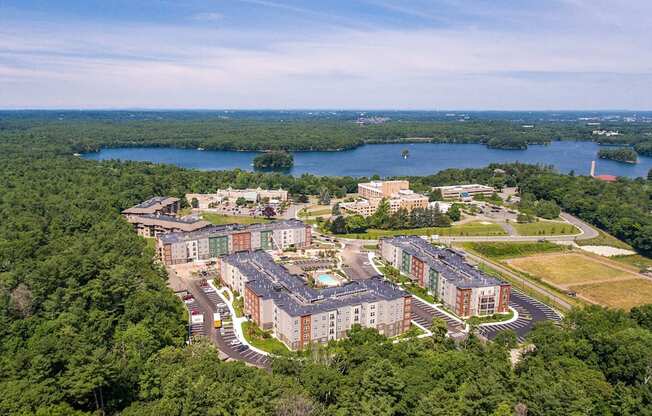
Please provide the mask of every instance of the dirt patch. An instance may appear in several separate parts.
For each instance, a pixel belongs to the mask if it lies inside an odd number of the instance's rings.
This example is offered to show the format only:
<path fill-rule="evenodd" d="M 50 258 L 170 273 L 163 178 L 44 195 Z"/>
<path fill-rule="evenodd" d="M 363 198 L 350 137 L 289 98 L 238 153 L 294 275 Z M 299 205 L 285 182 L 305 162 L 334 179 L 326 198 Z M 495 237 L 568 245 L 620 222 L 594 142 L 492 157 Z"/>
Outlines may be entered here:
<path fill-rule="evenodd" d="M 583 250 L 599 255 L 606 257 L 618 256 L 633 255 L 637 253 L 635 251 L 629 250 L 609 246 L 599 245 L 586 245 L 582 246 L 578 246 Z"/>

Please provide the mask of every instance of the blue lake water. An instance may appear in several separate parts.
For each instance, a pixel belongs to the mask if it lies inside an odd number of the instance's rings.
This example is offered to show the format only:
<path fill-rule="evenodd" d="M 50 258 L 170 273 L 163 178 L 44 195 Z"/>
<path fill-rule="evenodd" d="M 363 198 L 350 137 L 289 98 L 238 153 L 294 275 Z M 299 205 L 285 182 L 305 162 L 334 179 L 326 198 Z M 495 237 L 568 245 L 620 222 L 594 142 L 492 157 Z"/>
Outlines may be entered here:
<path fill-rule="evenodd" d="M 490 149 L 480 144 L 435 144 L 427 143 L 405 144 L 378 144 L 362 146 L 352 150 L 337 152 L 294 152 L 295 164 L 289 173 L 296 176 L 305 173 L 338 176 L 368 176 L 376 174 L 383 176 L 412 176 L 429 175 L 448 168 L 464 168 L 483 167 L 491 163 L 524 162 L 522 163 L 553 165 L 561 172 L 567 173 L 573 170 L 579 175 L 588 175 L 591 160 L 597 160 L 597 174 L 607 174 L 632 177 L 646 176 L 652 165 L 652 157 L 639 157 L 638 164 L 627 164 L 595 158 L 600 146 L 592 142 L 559 141 L 546 145 L 531 145 L 525 150 L 508 150 Z M 259 153 L 253 152 L 220 151 L 168 148 L 112 148 L 82 155 L 87 159 L 98 160 L 119 159 L 171 164 L 186 168 L 205 170 L 225 170 L 237 168 L 252 171 L 252 159 Z M 409 156 L 406 160 L 400 156 L 403 149 L 409 149 Z"/>

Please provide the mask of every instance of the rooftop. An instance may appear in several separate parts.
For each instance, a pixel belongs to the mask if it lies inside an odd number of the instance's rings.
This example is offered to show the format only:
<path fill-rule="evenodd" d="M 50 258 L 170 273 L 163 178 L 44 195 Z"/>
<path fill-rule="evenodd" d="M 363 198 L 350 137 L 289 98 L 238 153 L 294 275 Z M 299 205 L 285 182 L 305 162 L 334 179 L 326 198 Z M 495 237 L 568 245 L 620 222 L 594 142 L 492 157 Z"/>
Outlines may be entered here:
<path fill-rule="evenodd" d="M 168 205 L 178 202 L 180 199 L 173 197 L 155 196 L 134 206 L 123 211 L 125 213 L 152 213 L 157 210 L 159 210 Z"/>
<path fill-rule="evenodd" d="M 417 257 L 441 274 L 447 280 L 453 282 L 457 286 L 463 288 L 494 286 L 502 284 L 501 281 L 486 274 L 468 263 L 463 255 L 458 251 L 448 248 L 443 249 L 434 246 L 418 236 L 399 236 L 382 240 L 401 248 L 404 252 Z"/>
<path fill-rule="evenodd" d="M 352 305 L 368 302 L 375 302 L 382 299 L 387 300 L 397 299 L 410 295 L 390 282 L 378 277 L 373 277 L 366 280 L 349 282 L 341 286 L 318 289 L 309 287 L 305 281 L 298 277 L 289 273 L 284 267 L 275 263 L 270 255 L 263 251 L 238 253 L 222 258 L 226 262 L 237 268 L 248 280 L 246 286 L 263 299 L 273 299 L 278 307 L 285 311 L 291 316 L 301 316 L 330 311 L 343 306 Z"/>

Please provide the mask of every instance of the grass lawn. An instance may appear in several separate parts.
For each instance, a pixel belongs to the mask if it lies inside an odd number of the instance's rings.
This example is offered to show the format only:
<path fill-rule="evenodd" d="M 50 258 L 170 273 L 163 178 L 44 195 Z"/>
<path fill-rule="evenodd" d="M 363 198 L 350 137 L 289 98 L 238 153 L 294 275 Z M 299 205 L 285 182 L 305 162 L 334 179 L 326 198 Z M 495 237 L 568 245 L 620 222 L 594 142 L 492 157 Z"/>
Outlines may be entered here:
<path fill-rule="evenodd" d="M 578 240 L 575 242 L 579 245 L 595 245 L 599 246 L 601 245 L 630 250 L 632 250 L 632 247 L 626 243 L 608 234 L 601 230 L 597 230 L 600 236 L 590 239 L 582 240 Z"/>
<path fill-rule="evenodd" d="M 401 235 L 428 235 L 451 236 L 495 236 L 506 235 L 505 231 L 497 224 L 492 223 L 488 224 L 484 224 L 480 222 L 473 222 L 449 227 L 432 227 L 412 229 L 392 230 L 384 230 L 368 229 L 365 233 L 343 234 L 338 236 L 345 238 L 366 239 L 376 239 L 383 237 Z"/>
<path fill-rule="evenodd" d="M 404 339 L 416 337 L 425 333 L 426 332 L 412 323 L 410 327 L 407 331 L 402 334 L 395 337 L 393 338 L 396 339 Z"/>
<path fill-rule="evenodd" d="M 257 348 L 273 354 L 281 355 L 289 353 L 290 351 L 283 343 L 269 334 L 263 331 L 252 322 L 246 321 L 242 323 L 242 331 L 248 343 Z"/>
<path fill-rule="evenodd" d="M 487 323 L 494 323 L 499 322 L 506 321 L 514 317 L 514 312 L 510 309 L 508 313 L 501 314 L 497 313 L 489 316 L 481 317 L 476 316 L 469 318 L 466 322 L 471 325 L 475 325 Z"/>
<path fill-rule="evenodd" d="M 528 256 L 534 254 L 568 251 L 569 247 L 549 242 L 492 242 L 488 243 L 470 242 L 460 244 L 465 249 L 474 251 L 483 256 L 495 259 L 501 259 Z"/>
<path fill-rule="evenodd" d="M 549 235 L 560 235 L 577 234 L 581 231 L 569 223 L 551 221 L 539 221 L 537 222 L 520 224 L 518 223 L 512 223 L 512 225 L 516 230 L 519 235 L 532 236 L 540 235 L 544 236 Z"/>
<path fill-rule="evenodd" d="M 614 256 L 609 259 L 631 266 L 632 266 L 640 270 L 646 269 L 648 268 L 652 268 L 652 259 L 636 254 L 637 255 Z"/>
<path fill-rule="evenodd" d="M 635 306 L 649 303 L 652 298 L 652 284 L 651 280 L 640 278 L 626 280 L 614 282 L 597 283 L 574 286 L 573 289 L 584 296 L 603 305 L 628 310 Z"/>
<path fill-rule="evenodd" d="M 229 216 L 208 212 L 204 212 L 206 213 L 202 213 L 202 218 L 207 221 L 208 221 L 215 225 L 232 224 L 236 223 L 239 224 L 249 224 L 269 222 L 270 220 L 264 217 L 238 216 Z"/>
<path fill-rule="evenodd" d="M 539 277 L 552 284 L 565 288 L 572 285 L 608 280 L 630 279 L 636 277 L 634 274 L 608 266 L 582 254 L 571 253 L 569 254 L 533 256 L 511 259 L 506 261 L 510 266 L 534 276 Z"/>
<path fill-rule="evenodd" d="M 376 250 L 378 248 L 378 244 L 366 244 L 362 246 L 364 247 L 363 248 L 367 250 Z"/>

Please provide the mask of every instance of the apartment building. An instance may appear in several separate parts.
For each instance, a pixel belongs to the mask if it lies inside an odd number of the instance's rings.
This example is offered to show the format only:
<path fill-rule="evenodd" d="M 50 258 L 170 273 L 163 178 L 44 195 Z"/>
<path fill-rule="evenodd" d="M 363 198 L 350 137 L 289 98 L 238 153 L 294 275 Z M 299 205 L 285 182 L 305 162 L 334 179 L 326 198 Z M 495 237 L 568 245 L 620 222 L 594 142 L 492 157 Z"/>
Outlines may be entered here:
<path fill-rule="evenodd" d="M 210 226 L 194 232 L 180 232 L 161 235 L 158 240 L 157 245 L 159 256 L 166 265 L 182 264 L 194 261 L 207 260 L 242 251 L 284 249 L 292 247 L 300 248 L 309 246 L 312 241 L 311 227 L 298 220 L 292 219 L 283 221 L 250 225 L 236 224 Z"/>
<path fill-rule="evenodd" d="M 408 212 L 416 208 L 427 208 L 429 200 L 426 196 L 414 192 L 410 190 L 408 181 L 378 181 L 358 184 L 358 192 L 364 199 L 352 202 L 344 203 L 340 203 L 340 208 L 350 213 L 359 214 L 366 217 L 372 215 L 377 209 L 383 198 L 389 202 L 390 212 L 394 213 L 401 209 L 406 209 Z"/>
<path fill-rule="evenodd" d="M 256 189 L 251 188 L 243 189 L 235 189 L 231 188 L 223 189 L 218 189 L 215 193 L 207 194 L 186 194 L 186 199 L 189 203 L 193 199 L 197 199 L 199 209 L 207 209 L 225 202 L 233 204 L 241 197 L 250 202 L 255 203 L 267 198 L 271 203 L 280 203 L 288 200 L 288 191 L 281 189 L 261 189 L 260 187 Z"/>
<path fill-rule="evenodd" d="M 434 190 L 440 190 L 443 198 L 448 199 L 459 199 L 472 198 L 477 195 L 491 196 L 496 191 L 493 187 L 477 184 L 470 184 L 468 185 L 458 185 L 435 187 L 431 188 Z"/>
<path fill-rule="evenodd" d="M 220 270 L 223 283 L 244 295 L 244 313 L 262 329 L 269 330 L 291 350 L 301 350 L 314 343 L 321 343 L 344 338 L 354 324 L 374 328 L 386 336 L 396 336 L 410 329 L 412 296 L 390 282 L 378 277 L 348 283 L 341 286 L 322 289 L 311 288 L 299 277 L 291 274 L 282 266 L 275 263 L 270 255 L 262 251 L 246 253 L 239 253 L 220 258 Z"/>
<path fill-rule="evenodd" d="M 190 218 L 186 219 L 168 215 L 156 214 L 145 214 L 143 215 L 125 215 L 126 220 L 133 225 L 138 234 L 144 237 L 157 237 L 163 234 L 174 232 L 190 232 L 199 230 L 207 227 L 211 225 L 209 222 L 195 218 Z"/>
<path fill-rule="evenodd" d="M 396 180 L 392 181 L 373 181 L 365 183 L 358 183 L 358 193 L 361 197 L 366 199 L 385 198 L 389 198 L 394 194 L 402 190 L 409 190 L 409 181 L 403 180 Z"/>
<path fill-rule="evenodd" d="M 170 197 L 156 196 L 130 208 L 126 209 L 122 212 L 125 215 L 163 215 L 176 216 L 180 208 L 180 201 L 178 198 Z"/>
<path fill-rule="evenodd" d="M 434 295 L 447 307 L 463 318 L 474 316 L 483 316 L 507 312 L 511 293 L 511 286 L 482 272 L 475 267 L 467 263 L 463 255 L 452 249 L 446 249 L 434 247 L 422 238 L 415 236 L 401 236 L 392 238 L 380 239 L 380 250 L 382 258 Z"/>

